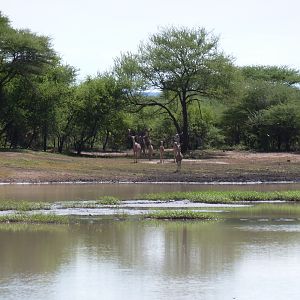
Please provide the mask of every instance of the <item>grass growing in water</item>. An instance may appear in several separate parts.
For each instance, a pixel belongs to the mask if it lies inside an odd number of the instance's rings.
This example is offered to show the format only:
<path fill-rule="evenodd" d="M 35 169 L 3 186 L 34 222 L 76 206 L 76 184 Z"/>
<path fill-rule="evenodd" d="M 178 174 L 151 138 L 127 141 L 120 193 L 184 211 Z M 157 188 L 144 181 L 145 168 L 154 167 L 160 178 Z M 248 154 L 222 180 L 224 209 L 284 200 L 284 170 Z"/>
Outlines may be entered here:
<path fill-rule="evenodd" d="M 182 192 L 160 193 L 156 193 L 143 195 L 138 197 L 139 199 L 152 200 L 182 200 L 187 199 L 193 202 L 212 203 L 226 203 L 230 204 L 242 201 L 274 201 L 278 200 L 287 201 L 300 201 L 300 190 L 294 191 L 270 192 L 243 191 L 204 191 Z"/>
<path fill-rule="evenodd" d="M 67 201 L 63 202 L 60 202 L 59 204 L 59 208 L 67 209 L 68 208 L 75 208 L 73 209 L 80 208 L 91 208 L 89 209 L 97 208 L 97 204 L 96 201 Z"/>
<path fill-rule="evenodd" d="M 0 216 L 0 223 L 38 223 L 45 224 L 43 223 L 50 224 L 68 224 L 70 220 L 70 218 L 66 216 L 60 216 L 52 214 L 35 214 L 31 215 L 25 214 L 11 214 L 13 215 L 8 215 Z"/>
<path fill-rule="evenodd" d="M 0 200 L 0 211 L 5 211 L 14 210 L 23 212 L 27 211 L 40 210 L 49 210 L 53 207 L 53 203 L 41 202 L 26 201 L 6 200 Z M 64 208 L 62 209 L 71 208 L 89 208 L 91 209 L 99 207 L 99 205 L 116 205 L 120 204 L 120 200 L 114 197 L 110 196 L 104 196 L 98 200 L 84 201 L 67 201 L 56 203 L 57 209 Z"/>
<path fill-rule="evenodd" d="M 50 209 L 50 205 L 49 203 L 39 202 L 20 201 L 6 200 L 1 200 L 0 203 L 0 211 L 8 210 L 27 211 L 45 209 Z"/>
<path fill-rule="evenodd" d="M 208 220 L 206 221 L 212 220 L 216 220 L 217 218 L 215 215 L 207 213 L 193 211 L 191 210 L 160 210 L 155 212 L 147 214 L 146 218 L 158 219 L 162 219 L 179 220 L 177 219 L 186 220 L 192 220 L 190 219 L 197 220 Z"/>
<path fill-rule="evenodd" d="M 97 202 L 98 204 L 105 205 L 118 205 L 120 204 L 120 200 L 118 198 L 111 196 L 104 196 L 100 198 Z"/>
<path fill-rule="evenodd" d="M 264 217 L 262 216 L 269 217 L 300 217 L 300 206 L 291 204 L 258 204 L 260 205 L 256 205 L 248 207 L 232 207 L 228 209 L 228 213 L 231 215 L 236 216 L 236 215 L 246 217 L 244 216 L 251 217 Z"/>

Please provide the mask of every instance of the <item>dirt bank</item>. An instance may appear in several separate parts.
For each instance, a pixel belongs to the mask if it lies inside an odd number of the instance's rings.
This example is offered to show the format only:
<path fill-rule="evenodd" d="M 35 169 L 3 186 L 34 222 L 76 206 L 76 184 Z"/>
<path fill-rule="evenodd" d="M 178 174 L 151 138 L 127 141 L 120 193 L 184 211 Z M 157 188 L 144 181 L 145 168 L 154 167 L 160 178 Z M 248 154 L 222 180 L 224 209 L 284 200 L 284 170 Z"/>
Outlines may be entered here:
<path fill-rule="evenodd" d="M 67 182 L 84 181 L 88 182 L 99 181 L 110 181 L 117 182 L 121 181 L 144 182 L 201 182 L 222 181 L 226 182 L 249 181 L 300 181 L 300 154 L 292 153 L 260 153 L 229 151 L 209 151 L 197 153 L 196 159 L 190 159 L 184 158 L 181 173 L 175 173 L 176 165 L 170 157 L 164 164 L 160 164 L 157 158 L 151 160 L 143 159 L 134 164 L 129 152 L 122 155 L 107 154 L 103 157 L 94 154 L 90 157 L 76 157 L 50 153 L 27 151 L 18 152 L 0 152 L 0 182 L 12 183 L 23 182 Z"/>

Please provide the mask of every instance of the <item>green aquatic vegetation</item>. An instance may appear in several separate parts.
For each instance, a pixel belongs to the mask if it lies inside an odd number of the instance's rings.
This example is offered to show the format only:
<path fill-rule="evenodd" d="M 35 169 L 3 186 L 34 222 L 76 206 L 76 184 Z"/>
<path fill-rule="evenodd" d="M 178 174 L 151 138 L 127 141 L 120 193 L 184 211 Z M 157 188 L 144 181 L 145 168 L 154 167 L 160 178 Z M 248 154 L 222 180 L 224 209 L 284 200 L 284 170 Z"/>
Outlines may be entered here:
<path fill-rule="evenodd" d="M 291 204 L 269 204 L 265 203 L 267 204 L 259 204 L 251 206 L 245 207 L 232 207 L 228 209 L 227 210 L 227 215 L 235 216 L 260 217 L 299 217 L 300 215 L 300 206 Z"/>
<path fill-rule="evenodd" d="M 160 200 L 164 201 L 173 200 L 184 200 L 186 199 L 194 202 L 213 203 L 232 203 L 233 201 L 226 195 L 221 192 L 169 192 L 165 193 L 154 193 L 150 194 L 142 195 L 138 197 L 139 199 L 152 200 Z"/>
<path fill-rule="evenodd" d="M 95 201 L 67 201 L 65 202 L 61 202 L 58 204 L 58 208 L 60 209 L 73 208 L 97 208 L 97 202 Z"/>
<path fill-rule="evenodd" d="M 104 196 L 100 198 L 97 202 L 98 204 L 105 205 L 118 205 L 120 204 L 120 200 L 118 198 L 111 196 Z"/>
<path fill-rule="evenodd" d="M 162 219 L 179 220 L 177 219 L 184 220 L 207 220 L 207 221 L 211 220 L 215 220 L 218 218 L 215 214 L 199 212 L 190 210 L 159 210 L 145 215 L 146 218 L 157 219 Z"/>
<path fill-rule="evenodd" d="M 51 207 L 52 206 L 48 203 L 42 202 L 19 201 L 11 200 L 1 200 L 0 203 L 0 211 L 11 210 L 21 211 L 25 211 L 38 210 L 45 209 L 49 210 Z"/>
<path fill-rule="evenodd" d="M 182 200 L 186 199 L 193 202 L 210 203 L 227 203 L 229 204 L 246 201 L 274 201 L 278 200 L 285 201 L 300 201 L 300 190 L 294 191 L 268 192 L 246 191 L 203 191 L 181 192 L 161 193 L 157 193 L 142 195 L 138 197 L 139 199 L 152 200 L 162 200 L 166 201 L 171 200 Z"/>
<path fill-rule="evenodd" d="M 61 216 L 53 214 L 12 214 L 10 215 L 6 215 L 0 216 L 0 223 L 32 223 L 51 224 L 67 224 L 70 222 L 70 218 L 67 216 Z"/>
<path fill-rule="evenodd" d="M 227 192 L 230 199 L 234 201 L 278 201 L 276 200 L 285 201 L 300 201 L 300 191 L 295 190 L 297 191 L 280 191 L 268 192 L 246 191 L 241 191 Z"/>
<path fill-rule="evenodd" d="M 43 223 L 45 224 L 37 223 L 28 223 L 8 222 L 0 222 L 0 231 L 13 232 L 50 232 L 48 231 L 55 232 L 67 232 L 68 228 L 65 223 L 59 225 L 61 225 L 62 226 L 57 226 L 58 224 L 55 224 L 56 226 L 52 226 L 54 225 L 50 223 Z"/>

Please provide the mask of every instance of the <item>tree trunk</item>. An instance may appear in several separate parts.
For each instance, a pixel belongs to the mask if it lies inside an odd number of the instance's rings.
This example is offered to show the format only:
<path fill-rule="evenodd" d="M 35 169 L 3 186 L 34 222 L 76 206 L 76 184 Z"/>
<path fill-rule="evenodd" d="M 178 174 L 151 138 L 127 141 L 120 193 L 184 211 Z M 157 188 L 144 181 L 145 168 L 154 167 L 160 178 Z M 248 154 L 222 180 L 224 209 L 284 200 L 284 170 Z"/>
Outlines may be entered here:
<path fill-rule="evenodd" d="M 46 152 L 47 150 L 47 134 L 45 133 L 43 137 L 43 151 Z"/>
<path fill-rule="evenodd" d="M 106 147 L 108 142 L 109 135 L 109 131 L 107 130 L 106 129 L 106 134 L 104 143 L 103 144 L 103 151 L 106 151 Z"/>
<path fill-rule="evenodd" d="M 58 152 L 61 153 L 62 153 L 65 141 L 65 136 L 61 136 L 63 137 L 58 137 Z"/>
<path fill-rule="evenodd" d="M 47 150 L 47 144 L 48 132 L 48 128 L 46 124 L 45 127 L 43 129 L 43 151 L 46 152 Z"/>
<path fill-rule="evenodd" d="M 188 125 L 188 114 L 187 109 L 186 96 L 184 92 L 181 99 L 182 113 L 183 122 L 182 131 L 182 152 L 184 153 L 188 150 L 189 146 L 189 142 Z"/>
<path fill-rule="evenodd" d="M 281 147 L 281 139 L 279 135 L 277 138 L 277 150 L 280 151 Z"/>
<path fill-rule="evenodd" d="M 77 143 L 76 147 L 77 155 L 80 155 L 83 149 L 84 143 L 85 142 L 81 141 Z"/>

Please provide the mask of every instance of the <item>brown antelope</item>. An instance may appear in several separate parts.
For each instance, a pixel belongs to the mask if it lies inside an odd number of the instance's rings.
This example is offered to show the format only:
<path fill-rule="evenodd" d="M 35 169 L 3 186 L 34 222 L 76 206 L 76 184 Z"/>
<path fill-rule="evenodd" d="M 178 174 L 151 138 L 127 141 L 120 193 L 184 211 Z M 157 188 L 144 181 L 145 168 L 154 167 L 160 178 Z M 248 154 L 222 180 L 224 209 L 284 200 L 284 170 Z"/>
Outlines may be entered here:
<path fill-rule="evenodd" d="M 145 143 L 144 136 L 140 135 L 138 137 L 138 143 L 140 144 L 141 148 L 141 154 L 144 156 L 142 157 L 146 157 L 146 148 Z"/>
<path fill-rule="evenodd" d="M 131 133 L 130 129 L 128 129 L 128 133 L 132 140 L 133 153 L 134 157 L 134 163 L 138 163 L 137 162 L 138 157 L 140 157 L 141 151 L 141 145 L 137 142 L 136 141 L 136 136 L 129 134 Z"/>
<path fill-rule="evenodd" d="M 143 136 L 143 139 L 146 150 L 149 152 L 149 148 L 151 144 L 150 133 L 151 129 L 146 129 Z"/>
<path fill-rule="evenodd" d="M 182 146 L 178 145 L 175 141 L 174 146 L 175 144 L 174 148 L 176 148 L 176 152 L 175 159 L 177 164 L 177 168 L 176 172 L 179 172 L 181 169 L 181 162 L 183 158 L 183 156 L 181 152 L 181 147 Z"/>
<path fill-rule="evenodd" d="M 174 164 L 176 161 L 176 153 L 178 144 L 180 147 L 180 135 L 177 133 L 173 138 L 173 148 L 174 160 Z"/>
<path fill-rule="evenodd" d="M 163 141 L 161 141 L 160 148 L 159 147 L 160 153 L 160 163 L 164 163 L 164 151 L 165 149 L 164 148 Z"/>

